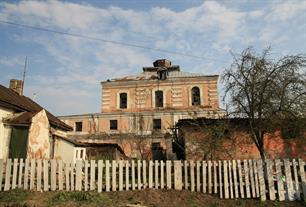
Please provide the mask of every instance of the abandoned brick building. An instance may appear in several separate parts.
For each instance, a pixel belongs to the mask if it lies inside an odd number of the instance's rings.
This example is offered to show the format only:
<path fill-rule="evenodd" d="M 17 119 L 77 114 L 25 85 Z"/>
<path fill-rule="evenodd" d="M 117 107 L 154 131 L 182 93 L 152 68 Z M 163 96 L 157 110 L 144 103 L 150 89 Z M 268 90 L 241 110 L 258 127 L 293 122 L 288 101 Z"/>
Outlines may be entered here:
<path fill-rule="evenodd" d="M 219 107 L 218 94 L 218 75 L 207 75 L 184 72 L 180 70 L 180 66 L 176 65 L 171 65 L 171 61 L 164 59 L 159 59 L 154 62 L 152 67 L 143 67 L 143 72 L 137 75 L 120 78 L 112 79 L 101 82 L 101 86 L 102 104 L 100 113 L 76 115 L 64 116 L 58 117 L 63 121 L 75 129 L 70 134 L 70 138 L 83 143 L 108 144 L 117 144 L 122 150 L 127 157 L 149 159 L 163 155 L 169 158 L 172 153 L 172 139 L 170 135 L 176 123 L 182 119 L 186 119 L 203 117 L 210 118 L 219 118 L 223 116 L 225 111 Z"/>

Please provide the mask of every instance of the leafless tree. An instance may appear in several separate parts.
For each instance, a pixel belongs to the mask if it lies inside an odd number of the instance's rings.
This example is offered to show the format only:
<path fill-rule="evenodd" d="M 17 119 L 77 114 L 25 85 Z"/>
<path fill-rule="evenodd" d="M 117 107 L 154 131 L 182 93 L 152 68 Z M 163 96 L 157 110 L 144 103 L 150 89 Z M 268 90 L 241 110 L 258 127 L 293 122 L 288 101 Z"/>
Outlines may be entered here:
<path fill-rule="evenodd" d="M 225 84 L 225 94 L 224 99 L 229 105 L 228 109 L 231 117 L 238 117 L 246 118 L 251 138 L 256 145 L 263 160 L 267 157 L 264 147 L 264 135 L 268 132 L 284 126 L 289 122 L 293 122 L 298 120 L 306 115 L 306 74 L 305 70 L 306 64 L 306 59 L 305 55 L 298 55 L 286 56 L 279 58 L 272 58 L 270 47 L 264 50 L 262 54 L 258 54 L 251 48 L 247 48 L 238 55 L 233 55 L 234 60 L 230 68 L 226 69 L 222 76 L 222 80 Z"/>

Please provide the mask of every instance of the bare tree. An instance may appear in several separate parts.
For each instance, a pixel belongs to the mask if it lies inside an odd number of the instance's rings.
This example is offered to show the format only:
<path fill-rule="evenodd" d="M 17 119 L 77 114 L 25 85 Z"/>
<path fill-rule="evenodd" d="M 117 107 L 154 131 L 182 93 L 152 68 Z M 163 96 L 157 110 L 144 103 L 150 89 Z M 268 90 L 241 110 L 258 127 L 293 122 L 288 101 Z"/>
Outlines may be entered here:
<path fill-rule="evenodd" d="M 305 55 L 301 55 L 285 56 L 278 59 L 273 59 L 270 48 L 265 49 L 262 54 L 257 54 L 252 48 L 248 48 L 238 55 L 233 55 L 234 60 L 230 68 L 226 69 L 222 76 L 222 80 L 225 84 L 225 93 L 224 100 L 229 103 L 230 116 L 246 118 L 248 121 L 249 130 L 252 140 L 256 145 L 263 159 L 267 157 L 264 147 L 264 138 L 265 133 L 272 131 L 283 126 L 287 123 L 299 120 L 306 115 L 306 74 L 305 70 L 306 64 L 306 59 Z"/>

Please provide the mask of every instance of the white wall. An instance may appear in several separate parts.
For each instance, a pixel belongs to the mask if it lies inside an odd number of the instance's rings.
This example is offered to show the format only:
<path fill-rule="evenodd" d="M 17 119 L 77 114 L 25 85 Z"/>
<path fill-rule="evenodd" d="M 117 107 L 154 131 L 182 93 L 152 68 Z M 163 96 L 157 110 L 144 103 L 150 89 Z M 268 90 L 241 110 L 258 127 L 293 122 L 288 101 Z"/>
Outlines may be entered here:
<path fill-rule="evenodd" d="M 71 143 L 59 138 L 58 137 L 55 141 L 54 152 L 54 158 L 56 159 L 60 159 L 64 161 L 65 163 L 69 163 L 74 161 L 75 152 L 75 148 L 74 144 Z"/>
<path fill-rule="evenodd" d="M 5 118 L 13 114 L 13 112 L 11 111 L 0 107 L 0 159 L 6 159 L 8 158 L 9 146 L 10 139 L 11 133 L 11 127 L 7 126 L 6 127 L 3 123 L 3 118 Z"/>

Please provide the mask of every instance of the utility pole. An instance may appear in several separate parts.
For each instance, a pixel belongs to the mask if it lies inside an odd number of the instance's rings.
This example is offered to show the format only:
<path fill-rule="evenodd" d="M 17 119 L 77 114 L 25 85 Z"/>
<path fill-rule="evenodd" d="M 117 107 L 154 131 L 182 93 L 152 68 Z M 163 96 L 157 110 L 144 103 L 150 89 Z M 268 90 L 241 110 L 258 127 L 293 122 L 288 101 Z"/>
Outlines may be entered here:
<path fill-rule="evenodd" d="M 26 73 L 27 61 L 27 57 L 26 55 L 25 61 L 23 75 L 22 89 L 22 93 L 20 94 L 23 94 L 24 89 L 25 77 Z"/>

